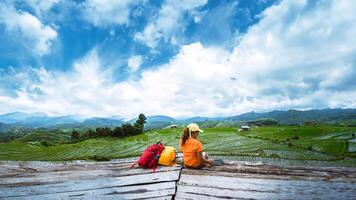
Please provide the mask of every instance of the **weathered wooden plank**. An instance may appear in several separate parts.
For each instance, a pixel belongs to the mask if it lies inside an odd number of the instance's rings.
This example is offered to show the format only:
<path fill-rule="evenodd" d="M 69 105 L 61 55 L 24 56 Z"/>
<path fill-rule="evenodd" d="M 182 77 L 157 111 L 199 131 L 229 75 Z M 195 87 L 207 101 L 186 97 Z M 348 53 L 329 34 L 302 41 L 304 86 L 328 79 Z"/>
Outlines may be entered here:
<path fill-rule="evenodd" d="M 173 199 L 173 195 L 168 195 L 170 196 L 163 196 L 159 197 L 147 198 L 141 199 L 144 200 L 172 200 Z"/>
<path fill-rule="evenodd" d="M 0 163 L 0 174 L 14 173 L 29 172 L 43 172 L 64 171 L 68 171 L 88 169 L 118 169 L 129 168 L 132 163 L 127 163 L 105 162 L 70 162 L 56 163 L 31 161 L 27 162 L 20 162 L 11 161 L 5 162 Z"/>
<path fill-rule="evenodd" d="M 128 166 L 133 163 L 137 160 L 137 158 L 135 159 L 116 159 L 108 161 L 99 161 L 101 162 L 95 161 L 76 160 L 72 161 L 56 161 L 52 162 L 44 161 L 0 161 L 0 166 L 11 166 L 17 168 L 25 167 L 34 169 L 38 170 L 45 169 L 55 169 L 58 167 L 79 166 L 87 166 L 85 167 L 92 166 L 109 166 L 126 165 Z M 2 172 L 2 169 L 0 169 L 0 172 Z"/>
<path fill-rule="evenodd" d="M 314 197 L 330 199 L 336 198 L 341 199 L 356 199 L 356 184 L 349 182 L 345 182 L 313 181 L 289 180 L 256 179 L 252 178 L 225 177 L 219 176 L 204 176 L 181 174 L 178 186 L 178 191 L 200 195 L 208 195 L 223 198 L 227 196 L 234 196 L 237 198 L 272 199 L 288 199 L 292 193 L 293 198 L 300 199 L 307 197 Z M 222 192 L 218 192 L 220 189 Z"/>
<path fill-rule="evenodd" d="M 198 200 L 202 199 L 203 200 L 222 200 L 227 198 L 220 198 L 212 196 L 203 195 L 188 193 L 181 192 L 177 192 L 175 198 L 175 200 Z"/>
<path fill-rule="evenodd" d="M 60 171 L 61 172 L 68 171 L 72 172 L 73 171 L 101 170 L 112 170 L 116 171 L 123 170 L 122 172 L 124 172 L 131 167 L 132 163 L 118 163 L 104 162 L 106 163 L 98 162 L 82 162 L 76 163 L 78 162 L 68 163 L 64 164 L 58 163 L 51 164 L 47 162 L 4 162 L 0 164 L 0 178 L 19 177 L 28 177 L 32 176 L 32 173 L 39 173 L 56 172 Z M 157 170 L 161 170 L 162 168 L 166 169 L 166 166 L 158 166 Z M 172 167 L 180 168 L 180 164 Z M 134 169 L 140 168 L 137 164 Z M 135 172 L 134 170 L 129 172 L 130 174 Z"/>
<path fill-rule="evenodd" d="M 162 182 L 174 181 L 178 180 L 179 176 L 179 171 L 167 171 L 169 172 L 164 172 L 145 174 L 129 176 L 117 177 L 100 178 L 91 180 L 85 180 L 69 181 L 61 183 L 50 184 L 42 185 L 34 185 L 14 187 L 0 187 L 0 197 L 21 196 L 32 195 L 47 194 L 63 192 L 68 192 L 84 190 L 99 189 L 107 188 L 112 187 L 125 186 L 141 184 L 155 183 Z"/>
<path fill-rule="evenodd" d="M 218 166 L 210 168 L 205 168 L 201 170 L 183 169 L 182 174 L 206 175 L 210 175 L 229 176 L 235 177 L 236 176 L 259 177 L 263 178 L 280 179 L 300 179 L 315 180 L 319 180 L 340 181 L 338 180 L 356 182 L 356 169 L 332 168 L 281 168 L 273 166 L 253 166 L 231 165 L 227 165 L 225 166 Z"/>
<path fill-rule="evenodd" d="M 296 176 L 282 175 L 284 176 L 270 174 L 272 175 L 263 174 L 243 173 L 235 173 L 216 171 L 211 171 L 201 170 L 197 172 L 193 170 L 189 170 L 183 169 L 182 174 L 196 175 L 199 176 L 212 176 L 231 177 L 248 178 L 263 179 L 267 179 L 288 180 L 309 180 L 313 181 L 320 180 L 328 180 L 335 181 L 339 180 L 338 178 L 322 177 L 312 177 L 300 176 Z M 355 182 L 355 179 L 341 179 L 341 181 L 346 181 Z"/>
<path fill-rule="evenodd" d="M 175 193 L 175 189 L 176 181 L 166 182 L 153 184 L 149 184 L 134 186 L 129 186 L 109 188 L 92 190 L 88 190 L 71 192 L 60 193 L 37 195 L 31 195 L 15 197 L 7 197 L 7 199 L 12 199 L 14 200 L 19 199 L 23 200 L 42 199 L 46 200 L 51 199 L 140 199 L 155 198 L 164 199 L 171 198 Z"/>
<path fill-rule="evenodd" d="M 266 197 L 271 196 L 271 195 L 267 193 L 274 193 L 270 191 L 256 191 L 251 188 L 250 190 L 236 190 L 220 188 L 206 187 L 193 186 L 179 185 L 177 191 L 177 195 L 178 199 L 187 197 L 191 196 L 191 195 L 204 197 L 204 196 L 208 199 L 212 198 L 225 199 L 262 199 Z M 284 195 L 283 198 L 289 198 Z"/>
<path fill-rule="evenodd" d="M 305 176 L 334 176 L 349 177 L 356 178 L 356 169 L 350 168 L 323 168 L 319 167 L 319 168 L 313 167 L 315 168 L 309 167 L 310 168 L 303 167 L 305 168 L 299 167 L 286 167 L 282 168 L 282 167 L 266 165 L 260 166 L 256 166 L 234 165 L 224 165 L 222 166 L 218 166 L 211 168 L 207 168 L 204 170 L 217 171 L 221 171 L 237 173 L 247 173 L 262 174 L 275 175 L 279 175 L 284 176 L 282 175 Z"/>
<path fill-rule="evenodd" d="M 171 199 L 175 189 L 173 185 L 166 188 L 165 184 L 173 184 L 178 178 L 181 167 L 161 167 L 157 168 L 158 173 L 153 174 L 151 169 L 136 168 L 129 170 L 130 162 L 81 162 L 57 163 L 50 163 L 22 162 L 18 166 L 16 163 L 0 162 L 0 198 L 27 199 L 127 199 L 149 198 L 158 199 Z M 225 165 L 199 170 L 183 169 L 177 189 L 176 199 L 223 199 L 227 198 L 240 199 L 262 199 L 319 198 L 356 199 L 356 169 L 348 168 L 330 168 L 300 167 L 296 168 L 288 167 L 280 167 L 257 164 L 235 163 L 229 163 Z M 161 185 L 162 186 L 155 189 L 149 189 L 151 185 Z"/>
<path fill-rule="evenodd" d="M 134 168 L 134 169 L 125 168 L 123 169 L 101 170 L 97 170 L 65 171 L 50 172 L 42 173 L 26 173 L 19 176 L 14 176 L 16 177 L 11 176 L 7 178 L 0 178 L 0 187 L 7 186 L 12 186 L 28 184 L 42 184 L 57 183 L 71 180 L 75 180 L 94 179 L 106 177 L 113 177 L 128 176 L 153 173 L 153 170 L 151 169 Z M 161 172 L 176 171 L 181 169 L 181 166 L 167 167 L 159 166 L 156 171 Z"/>

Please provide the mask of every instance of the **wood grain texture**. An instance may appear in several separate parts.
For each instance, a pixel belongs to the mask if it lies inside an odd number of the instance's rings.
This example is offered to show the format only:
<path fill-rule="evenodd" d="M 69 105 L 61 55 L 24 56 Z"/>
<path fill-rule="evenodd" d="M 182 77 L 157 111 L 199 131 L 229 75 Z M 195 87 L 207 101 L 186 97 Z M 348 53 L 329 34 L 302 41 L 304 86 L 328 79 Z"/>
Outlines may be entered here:
<path fill-rule="evenodd" d="M 98 189 L 85 190 L 69 192 L 62 192 L 58 193 L 34 195 L 30 195 L 14 197 L 7 197 L 7 199 L 22 199 L 26 200 L 39 199 L 96 199 L 145 199 L 150 198 L 167 199 L 171 199 L 175 192 L 176 181 L 171 182 L 165 182 L 161 183 L 140 185 L 130 186 L 117 187 Z"/>
<path fill-rule="evenodd" d="M 351 168 L 319 168 L 297 167 L 283 168 L 274 166 L 262 165 L 246 165 L 234 163 L 227 163 L 226 165 L 209 168 L 204 168 L 201 170 L 196 170 L 184 168 L 181 173 L 176 196 L 179 199 L 194 199 L 198 198 L 207 199 L 302 199 L 308 198 L 323 199 L 356 199 L 356 170 Z"/>
<path fill-rule="evenodd" d="M 230 176 L 234 177 L 235 176 L 256 178 L 261 177 L 261 178 L 278 179 L 291 179 L 310 180 L 345 181 L 355 182 L 356 178 L 356 169 L 350 168 L 338 168 L 326 167 L 322 168 L 320 167 L 316 168 L 308 167 L 281 167 L 266 165 L 253 165 L 231 164 L 232 163 L 221 166 L 217 166 L 210 168 L 205 168 L 201 170 L 183 169 L 183 174 L 202 175 L 209 175 Z"/>
<path fill-rule="evenodd" d="M 44 172 L 22 173 L 15 175 L 12 174 L 7 176 L 2 174 L 0 185 L 0 187 L 4 186 L 8 186 L 14 187 L 12 186 L 30 185 L 28 184 L 36 185 L 63 182 L 73 180 L 86 180 L 103 178 L 108 177 L 115 177 L 130 176 L 144 174 L 148 174 L 153 173 L 153 170 L 147 169 L 138 168 L 130 169 L 128 167 L 123 169 L 107 169 L 89 170 L 85 169 L 81 170 L 66 171 Z M 177 166 L 178 167 L 161 167 L 157 168 L 156 173 L 172 171 L 178 171 L 182 168 Z"/>
<path fill-rule="evenodd" d="M 352 199 L 356 197 L 355 190 L 356 189 L 355 184 L 349 182 L 325 181 L 312 181 L 290 180 L 279 180 L 255 178 L 224 177 L 220 176 L 204 176 L 188 175 L 182 174 L 179 182 L 177 195 L 184 196 L 185 193 L 189 194 L 206 195 L 221 198 L 226 198 L 230 197 L 237 198 L 266 199 L 288 199 L 292 193 L 294 199 L 302 199 L 307 196 L 310 197 L 316 197 L 324 199 L 332 198 L 347 199 Z"/>
<path fill-rule="evenodd" d="M 159 166 L 154 174 L 152 169 L 144 169 L 137 167 L 130 169 L 132 161 L 117 161 L 95 162 L 81 161 L 56 163 L 46 162 L 0 162 L 0 199 L 102 199 L 219 199 L 330 199 L 356 199 L 356 169 L 351 168 L 313 167 L 281 167 L 266 165 L 262 163 L 236 162 L 228 162 L 224 165 L 198 170 L 183 168 L 179 166 L 167 167 Z"/>
<path fill-rule="evenodd" d="M 14 187 L 4 186 L 0 187 L 0 197 L 19 196 L 33 195 L 48 194 L 63 192 L 68 192 L 86 190 L 102 189 L 104 188 L 124 186 L 143 184 L 147 184 L 173 181 L 177 181 L 179 177 L 179 171 L 169 171 L 167 172 L 163 172 L 144 174 L 128 176 L 116 177 L 110 177 L 93 179 L 87 180 L 71 180 L 58 183 L 53 183 L 53 181 L 49 180 L 50 184 L 44 184 L 38 185 L 34 182 L 27 182 L 21 186 L 17 185 Z"/>

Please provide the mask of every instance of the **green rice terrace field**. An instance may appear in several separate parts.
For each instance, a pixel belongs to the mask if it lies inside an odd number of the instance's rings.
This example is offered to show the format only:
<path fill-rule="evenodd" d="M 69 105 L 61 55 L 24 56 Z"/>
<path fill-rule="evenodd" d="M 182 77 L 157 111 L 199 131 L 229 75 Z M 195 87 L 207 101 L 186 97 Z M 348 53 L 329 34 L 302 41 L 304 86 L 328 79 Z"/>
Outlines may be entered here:
<path fill-rule="evenodd" d="M 355 137 L 356 127 L 306 126 L 274 126 L 270 127 L 254 127 L 249 131 L 238 132 L 237 128 L 225 127 L 207 128 L 199 136 L 203 144 L 204 148 L 211 156 L 231 160 L 258 161 L 272 164 L 283 165 L 298 165 L 335 166 L 356 167 L 356 141 Z M 32 133 L 21 138 L 7 143 L 0 143 L 0 160 L 33 160 L 54 161 L 86 159 L 103 160 L 118 158 L 134 157 L 140 155 L 147 145 L 160 141 L 167 145 L 171 145 L 178 149 L 178 142 L 183 128 L 165 129 L 148 131 L 143 134 L 124 138 L 100 138 L 90 139 L 75 143 L 70 143 L 70 131 L 47 132 L 45 131 Z M 56 145 L 46 146 L 42 145 L 40 141 L 47 141 Z"/>

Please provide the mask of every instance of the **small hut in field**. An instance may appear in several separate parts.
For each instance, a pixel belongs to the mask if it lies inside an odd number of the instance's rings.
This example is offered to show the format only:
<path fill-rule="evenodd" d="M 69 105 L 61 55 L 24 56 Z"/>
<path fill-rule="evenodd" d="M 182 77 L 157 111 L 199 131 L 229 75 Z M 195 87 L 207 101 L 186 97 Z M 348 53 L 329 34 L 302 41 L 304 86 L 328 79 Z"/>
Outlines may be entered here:
<path fill-rule="evenodd" d="M 165 127 L 165 129 L 173 129 L 178 128 L 178 125 L 174 124 L 172 125 L 168 125 L 170 126 Z"/>
<path fill-rule="evenodd" d="M 250 126 L 244 125 L 242 126 L 240 126 L 239 131 L 248 131 L 252 128 Z"/>

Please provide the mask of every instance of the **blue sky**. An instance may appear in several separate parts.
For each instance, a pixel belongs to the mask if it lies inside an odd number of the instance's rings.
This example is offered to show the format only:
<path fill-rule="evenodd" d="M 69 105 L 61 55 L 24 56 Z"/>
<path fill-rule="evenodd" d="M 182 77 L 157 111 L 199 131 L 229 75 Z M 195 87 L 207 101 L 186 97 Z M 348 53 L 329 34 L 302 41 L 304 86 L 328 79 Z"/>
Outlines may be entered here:
<path fill-rule="evenodd" d="M 142 112 L 148 115 L 164 114 L 175 117 L 192 116 L 229 116 L 251 111 L 268 111 L 278 109 L 351 108 L 356 107 L 356 44 L 354 40 L 356 33 L 356 3 L 352 1 L 308 0 L 233 0 L 229 1 L 209 0 L 166 0 L 160 1 L 138 0 L 85 0 L 81 1 L 53 0 L 4 0 L 0 4 L 0 113 L 17 111 L 30 112 L 43 112 L 53 115 L 78 114 L 92 116 L 120 115 L 126 117 L 132 117 Z"/>

